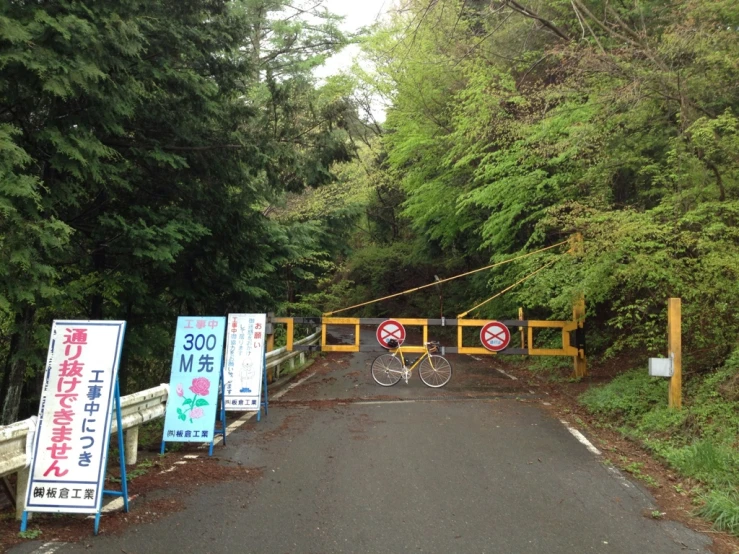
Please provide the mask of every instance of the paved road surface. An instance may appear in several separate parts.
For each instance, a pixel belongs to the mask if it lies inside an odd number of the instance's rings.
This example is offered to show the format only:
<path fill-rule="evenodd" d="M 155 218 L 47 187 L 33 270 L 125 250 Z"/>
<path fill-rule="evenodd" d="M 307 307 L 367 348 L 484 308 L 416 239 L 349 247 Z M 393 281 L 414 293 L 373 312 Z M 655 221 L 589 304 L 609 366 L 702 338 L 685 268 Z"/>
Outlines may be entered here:
<path fill-rule="evenodd" d="M 708 539 L 675 523 L 650 519 L 652 502 L 647 493 L 606 466 L 543 408 L 538 396 L 493 368 L 493 359 L 477 360 L 464 356 L 449 356 L 456 370 L 451 385 L 441 390 L 425 388 L 416 375 L 409 385 L 402 383 L 388 389 L 378 387 L 368 374 L 372 354 L 332 355 L 319 358 L 294 387 L 270 405 L 269 416 L 230 435 L 228 447 L 219 449 L 219 456 L 265 469 L 264 475 L 253 483 L 228 482 L 199 489 L 186 499 L 187 508 L 155 523 L 133 527 L 121 535 L 86 538 L 83 544 L 62 545 L 56 552 L 195 553 L 245 552 L 266 553 L 547 553 L 646 553 L 707 552 Z M 37 541 L 11 550 L 16 554 L 31 552 L 41 545 Z"/>

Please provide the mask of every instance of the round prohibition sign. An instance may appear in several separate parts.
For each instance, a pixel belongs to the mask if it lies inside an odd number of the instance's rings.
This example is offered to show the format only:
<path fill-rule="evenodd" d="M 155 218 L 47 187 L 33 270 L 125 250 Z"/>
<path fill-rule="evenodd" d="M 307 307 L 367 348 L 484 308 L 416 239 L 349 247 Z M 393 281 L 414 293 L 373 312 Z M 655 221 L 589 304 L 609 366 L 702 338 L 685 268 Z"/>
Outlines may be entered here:
<path fill-rule="evenodd" d="M 394 320 L 390 319 L 390 320 L 385 321 L 378 326 L 376 333 L 376 337 L 381 346 L 385 348 L 391 348 L 388 343 L 388 341 L 393 339 L 397 341 L 398 345 L 402 345 L 406 337 L 406 331 L 402 324 Z"/>
<path fill-rule="evenodd" d="M 508 347 L 511 337 L 509 329 L 503 324 L 497 321 L 493 321 L 488 323 L 481 329 L 480 336 L 481 341 L 484 347 L 489 350 L 495 352 L 501 351 Z"/>

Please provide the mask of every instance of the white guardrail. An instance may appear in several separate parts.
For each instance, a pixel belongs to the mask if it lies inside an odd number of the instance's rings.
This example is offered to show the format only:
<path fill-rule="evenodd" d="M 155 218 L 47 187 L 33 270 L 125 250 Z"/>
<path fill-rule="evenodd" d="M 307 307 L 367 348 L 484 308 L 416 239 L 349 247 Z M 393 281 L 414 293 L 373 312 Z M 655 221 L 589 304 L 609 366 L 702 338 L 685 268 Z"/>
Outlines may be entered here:
<path fill-rule="evenodd" d="M 0 479 L 17 472 L 16 497 L 16 514 L 19 519 L 25 507 L 24 497 L 29 475 L 30 462 L 25 444 L 33 439 L 33 432 L 29 435 L 29 429 L 35 429 L 35 417 L 6 426 L 0 426 Z M 126 431 L 125 440 L 126 465 L 136 464 L 137 460 L 139 426 L 147 422 L 164 416 L 169 385 L 163 384 L 156 387 L 122 397 L 121 402 L 122 428 Z M 278 379 L 285 365 L 291 368 L 305 364 L 306 355 L 305 351 L 287 352 L 285 347 L 267 353 L 267 369 L 273 369 L 274 379 Z M 317 332 L 310 336 L 295 342 L 296 345 L 314 344 L 320 337 L 321 333 Z M 117 432 L 117 421 L 113 418 L 110 433 Z"/>

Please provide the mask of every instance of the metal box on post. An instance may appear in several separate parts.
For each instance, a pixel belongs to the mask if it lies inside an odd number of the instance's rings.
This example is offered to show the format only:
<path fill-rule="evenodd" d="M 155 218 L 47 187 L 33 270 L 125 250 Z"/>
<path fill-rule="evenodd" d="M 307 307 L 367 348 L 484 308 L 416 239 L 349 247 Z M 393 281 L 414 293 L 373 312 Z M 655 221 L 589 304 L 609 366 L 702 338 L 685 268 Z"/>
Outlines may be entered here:
<path fill-rule="evenodd" d="M 653 377 L 673 377 L 673 364 L 671 358 L 649 358 L 649 375 Z"/>

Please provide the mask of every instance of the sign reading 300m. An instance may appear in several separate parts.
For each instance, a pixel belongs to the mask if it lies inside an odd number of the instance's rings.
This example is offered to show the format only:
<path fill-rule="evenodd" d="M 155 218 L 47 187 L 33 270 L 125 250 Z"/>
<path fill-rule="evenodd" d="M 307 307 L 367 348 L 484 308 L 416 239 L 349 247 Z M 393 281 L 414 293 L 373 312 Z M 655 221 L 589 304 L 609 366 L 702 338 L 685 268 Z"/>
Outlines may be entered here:
<path fill-rule="evenodd" d="M 208 442 L 212 440 L 217 408 L 218 393 L 223 357 L 223 345 L 226 321 L 224 317 L 183 317 L 178 318 L 174 350 L 171 370 L 169 394 L 166 408 L 163 440 L 177 442 Z"/>

